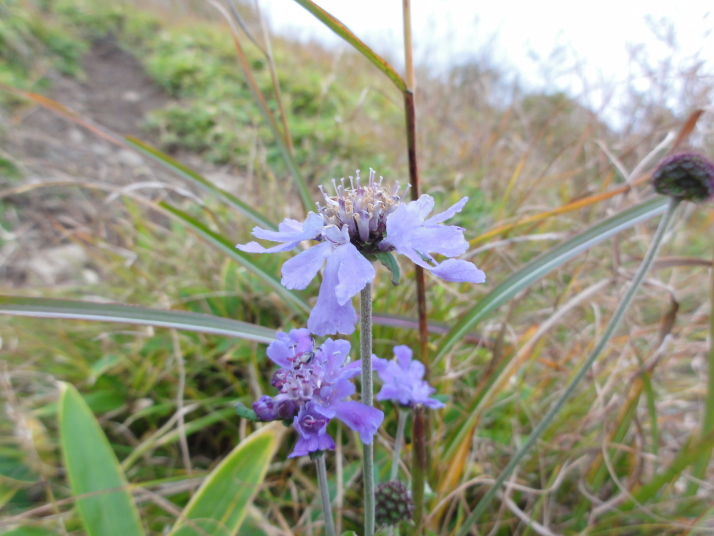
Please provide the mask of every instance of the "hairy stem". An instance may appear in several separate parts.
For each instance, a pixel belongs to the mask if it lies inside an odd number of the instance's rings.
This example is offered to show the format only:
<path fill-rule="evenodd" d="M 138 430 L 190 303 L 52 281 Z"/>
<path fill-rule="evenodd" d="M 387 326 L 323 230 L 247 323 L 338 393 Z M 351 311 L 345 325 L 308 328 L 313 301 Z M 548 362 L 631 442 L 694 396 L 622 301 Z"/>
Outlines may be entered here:
<path fill-rule="evenodd" d="M 372 308 L 371 285 L 369 282 L 360 293 L 360 347 L 361 369 L 361 398 L 363 403 L 369 406 L 373 406 L 372 350 Z M 363 445 L 363 471 L 364 493 L 364 536 L 372 536 L 374 532 L 375 506 L 374 491 L 374 472 L 373 443 Z"/>
<path fill-rule="evenodd" d="M 318 480 L 325 523 L 325 532 L 327 536 L 336 536 L 333 519 L 330 500 L 325 460 L 324 454 L 320 454 L 315 460 L 317 471 Z"/>
<path fill-rule="evenodd" d="M 393 458 L 390 477 L 390 480 L 394 481 L 398 479 L 400 457 L 400 453 L 403 441 L 405 426 L 408 415 L 408 411 L 400 408 L 398 414 L 398 422 L 394 448 Z"/>
<path fill-rule="evenodd" d="M 530 435 L 527 441 L 513 457 L 497 478 L 492 486 L 479 502 L 464 523 L 456 536 L 466 536 L 469 532 L 472 525 L 478 521 L 480 517 L 486 510 L 502 485 L 522 459 L 535 444 L 592 366 L 599 355 L 606 346 L 635 295 L 640 285 L 658 252 L 662 239 L 679 203 L 677 199 L 671 198 L 667 210 L 661 220 L 646 255 L 632 281 L 604 331 L 598 343 L 586 361 L 542 420 Z"/>

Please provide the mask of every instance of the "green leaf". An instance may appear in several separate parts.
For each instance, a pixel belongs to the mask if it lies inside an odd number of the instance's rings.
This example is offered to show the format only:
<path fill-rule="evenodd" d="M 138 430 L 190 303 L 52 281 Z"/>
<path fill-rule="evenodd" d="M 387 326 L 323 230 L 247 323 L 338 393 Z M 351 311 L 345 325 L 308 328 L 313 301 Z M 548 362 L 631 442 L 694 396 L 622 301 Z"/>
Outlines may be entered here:
<path fill-rule="evenodd" d="M 241 403 L 236 404 L 236 413 L 241 417 L 253 421 L 258 421 L 257 415 L 254 410 L 247 407 Z"/>
<path fill-rule="evenodd" d="M 124 536 L 140 536 L 144 534 L 138 512 L 133 502 L 125 476 L 111 447 L 100 426 L 76 389 L 70 384 L 62 383 L 59 418 L 60 438 L 65 466 L 73 495 L 77 497 L 77 504 L 86 531 L 89 536 L 119 535 Z"/>
<path fill-rule="evenodd" d="M 0 296 L 0 314 L 46 318 L 57 318 L 94 321 L 116 322 L 174 328 L 183 330 L 222 335 L 268 343 L 275 341 L 275 331 L 261 326 L 211 315 L 179 311 L 153 309 L 130 305 L 107 303 L 98 303 L 74 300 L 10 296 Z"/>
<path fill-rule="evenodd" d="M 294 310 L 301 313 L 310 312 L 310 307 L 306 302 L 284 287 L 277 278 L 266 272 L 252 261 L 252 257 L 236 249 L 235 244 L 210 230 L 204 225 L 184 212 L 164 202 L 160 202 L 159 205 L 201 237 L 220 250 L 226 255 L 246 268 L 265 282 Z"/>
<path fill-rule="evenodd" d="M 192 183 L 209 192 L 216 195 L 228 205 L 234 208 L 259 225 L 268 229 L 277 230 L 277 226 L 272 222 L 256 211 L 250 206 L 231 194 L 218 187 L 194 171 L 175 160 L 148 144 L 132 136 L 128 136 L 123 140 L 126 144 L 140 153 L 148 157 Z"/>
<path fill-rule="evenodd" d="M 392 276 L 391 281 L 394 286 L 398 286 L 400 279 L 400 269 L 397 261 L 393 255 L 389 252 L 379 252 L 374 254 L 377 259 L 384 266 L 391 272 Z"/>
<path fill-rule="evenodd" d="M 202 536 L 206 534 L 213 536 L 233 536 L 237 534 L 246 515 L 248 507 L 262 484 L 270 462 L 278 446 L 282 428 L 278 423 L 273 423 L 253 433 L 236 447 L 216 468 L 208 477 L 186 507 L 169 536 Z"/>
<path fill-rule="evenodd" d="M 4 532 L 2 536 L 56 536 L 56 533 L 50 530 L 43 527 L 32 527 L 28 526 L 26 527 L 19 527 L 15 529 L 8 532 Z"/>
<path fill-rule="evenodd" d="M 357 37 L 340 21 L 310 0 L 294 0 L 297 2 L 322 22 L 340 37 L 350 44 L 362 54 L 390 79 L 402 93 L 406 92 L 406 85 L 404 81 L 394 69 L 382 58 Z"/>
<path fill-rule="evenodd" d="M 21 452 L 14 450 L 4 449 L 0 454 L 0 477 L 27 483 L 36 481 L 37 477 L 32 470 L 23 463 L 23 456 Z"/>
<path fill-rule="evenodd" d="M 639 223 L 664 212 L 669 198 L 662 196 L 657 196 L 606 219 L 532 260 L 516 272 L 512 274 L 482 298 L 472 309 L 465 313 L 449 332 L 442 341 L 435 361 L 445 356 L 460 339 L 479 322 L 522 290 L 579 254 L 612 236 Z"/>

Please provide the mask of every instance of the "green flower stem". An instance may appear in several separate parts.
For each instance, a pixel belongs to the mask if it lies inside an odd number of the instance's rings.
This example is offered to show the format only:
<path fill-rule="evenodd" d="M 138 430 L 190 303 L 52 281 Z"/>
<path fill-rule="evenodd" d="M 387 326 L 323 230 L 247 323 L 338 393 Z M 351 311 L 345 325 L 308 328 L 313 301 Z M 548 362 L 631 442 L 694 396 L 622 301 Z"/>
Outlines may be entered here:
<path fill-rule="evenodd" d="M 424 502 L 425 475 L 426 469 L 426 451 L 425 430 L 426 420 L 425 409 L 423 405 L 418 404 L 413 408 L 412 419 L 412 463 L 411 467 L 412 477 L 412 498 L 414 505 L 413 521 L 415 526 L 413 533 L 414 536 L 419 536 L 424 534 L 423 520 Z"/>
<path fill-rule="evenodd" d="M 394 481 L 398 479 L 400 455 L 401 447 L 402 447 L 405 427 L 409 412 L 407 410 L 400 408 L 399 411 L 397 430 L 395 438 L 395 442 L 392 465 L 391 469 L 390 480 Z"/>
<path fill-rule="evenodd" d="M 331 507 L 327 477 L 325 458 L 324 454 L 320 454 L 315 460 L 320 491 L 325 524 L 325 532 L 327 536 L 336 536 Z"/>
<path fill-rule="evenodd" d="M 361 369 L 361 401 L 368 406 L 373 406 L 372 348 L 372 307 L 371 286 L 369 282 L 360 293 L 360 347 Z M 363 445 L 363 471 L 364 493 L 364 536 L 373 536 L 374 532 L 375 515 L 373 443 Z"/>
<path fill-rule="evenodd" d="M 535 444 L 589 370 L 610 339 L 631 302 L 658 252 L 663 237 L 671 221 L 679 202 L 676 198 L 670 198 L 670 202 L 653 238 L 646 255 L 626 292 L 610 320 L 597 345 L 581 368 L 565 389 L 561 396 L 530 435 L 526 442 L 510 461 L 497 478 L 489 490 L 482 498 L 468 517 L 456 536 L 466 536 L 469 532 L 470 527 L 479 520 L 502 485 L 527 453 Z"/>

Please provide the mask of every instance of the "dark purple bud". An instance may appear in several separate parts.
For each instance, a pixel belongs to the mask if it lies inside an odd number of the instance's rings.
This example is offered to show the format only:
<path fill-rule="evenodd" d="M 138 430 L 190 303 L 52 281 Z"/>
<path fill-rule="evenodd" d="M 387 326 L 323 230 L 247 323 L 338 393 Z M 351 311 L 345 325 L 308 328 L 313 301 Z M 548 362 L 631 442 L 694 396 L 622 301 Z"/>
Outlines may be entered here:
<path fill-rule="evenodd" d="M 260 399 L 253 404 L 253 408 L 259 421 L 266 422 L 277 420 L 279 419 L 276 413 L 276 401 L 271 396 L 263 395 Z"/>
<path fill-rule="evenodd" d="M 282 388 L 285 384 L 290 373 L 290 371 L 286 369 L 281 368 L 275 372 L 271 381 L 271 385 L 275 387 L 278 391 L 282 391 Z"/>
<path fill-rule="evenodd" d="M 681 153 L 664 158 L 653 174 L 652 181 L 656 192 L 679 199 L 695 202 L 706 202 L 714 196 L 714 165 L 704 157 L 694 153 Z"/>
<path fill-rule="evenodd" d="M 286 399 L 278 402 L 275 407 L 275 415 L 278 417 L 276 418 L 284 421 L 288 420 L 292 422 L 293 418 L 298 414 L 299 408 L 296 402 L 290 399 Z"/>

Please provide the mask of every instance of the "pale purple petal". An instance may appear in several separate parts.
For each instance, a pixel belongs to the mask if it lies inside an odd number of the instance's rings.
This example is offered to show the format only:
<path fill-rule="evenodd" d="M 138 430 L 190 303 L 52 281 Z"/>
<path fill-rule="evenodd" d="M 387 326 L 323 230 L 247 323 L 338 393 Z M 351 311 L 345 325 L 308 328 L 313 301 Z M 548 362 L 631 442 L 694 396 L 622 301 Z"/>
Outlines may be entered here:
<path fill-rule="evenodd" d="M 435 203 L 433 197 L 426 194 L 422 194 L 416 201 L 412 201 L 406 204 L 407 209 L 414 214 L 421 220 L 423 221 L 426 216 L 433 210 Z"/>
<path fill-rule="evenodd" d="M 311 333 L 321 336 L 340 333 L 349 335 L 354 332 L 357 319 L 357 314 L 350 300 L 340 306 L 335 293 L 335 288 L 338 284 L 338 274 L 339 262 L 334 262 L 334 254 L 328 258 L 323 275 L 323 279 L 315 306 L 311 311 L 308 321 L 308 328 Z"/>
<path fill-rule="evenodd" d="M 379 373 L 385 370 L 389 363 L 389 361 L 385 359 L 380 358 L 373 354 L 372 356 L 373 370 L 377 371 Z"/>
<path fill-rule="evenodd" d="M 299 413 L 293 418 L 293 425 L 298 432 L 300 437 L 293 451 L 288 457 L 294 457 L 304 455 L 320 450 L 335 449 L 335 444 L 331 437 L 327 434 L 326 429 L 329 419 L 321 415 L 317 410 L 316 404 L 308 403 L 300 409 Z"/>
<path fill-rule="evenodd" d="M 409 243 L 411 247 L 425 253 L 437 253 L 449 257 L 454 257 L 463 254 L 468 248 L 468 244 L 463 235 L 463 229 L 459 227 L 453 226 L 435 225 L 430 227 L 424 226 L 414 230 L 410 237 Z"/>
<path fill-rule="evenodd" d="M 336 417 L 342 421 L 349 427 L 359 433 L 363 443 L 370 444 L 384 418 L 384 413 L 376 408 L 368 406 L 360 402 L 354 401 L 343 401 L 337 402 L 332 405 Z"/>
<path fill-rule="evenodd" d="M 330 337 L 323 342 L 320 348 L 321 353 L 320 358 L 325 364 L 326 375 L 325 380 L 330 382 L 335 381 L 341 377 L 344 370 L 343 365 L 350 356 L 351 344 L 345 340 L 333 340 Z"/>
<path fill-rule="evenodd" d="M 301 241 L 318 238 L 324 226 L 323 216 L 310 212 L 303 224 L 291 219 L 285 219 L 279 226 L 279 231 L 266 230 L 258 227 L 254 227 L 252 233 L 254 237 L 277 242 L 282 242 L 284 243 L 267 249 L 255 242 L 235 246 L 242 251 L 253 253 L 272 253 L 290 250 L 297 246 Z"/>
<path fill-rule="evenodd" d="M 285 262 L 282 267 L 282 275 L 281 284 L 289 289 L 296 289 L 300 290 L 305 289 L 314 278 L 321 267 L 325 259 L 329 257 L 332 253 L 332 245 L 328 242 L 324 242 L 311 247 Z"/>
<path fill-rule="evenodd" d="M 409 366 L 412 361 L 413 353 L 409 347 L 405 345 L 399 345 L 394 347 L 393 351 L 399 365 L 405 372 L 409 370 Z"/>
<path fill-rule="evenodd" d="M 335 262 L 339 262 L 338 273 L 338 278 L 339 282 L 335 289 L 335 293 L 339 304 L 343 305 L 364 288 L 367 283 L 371 283 L 374 279 L 375 275 L 375 270 L 371 262 L 366 259 L 350 242 L 336 248 L 332 253 L 335 258 Z"/>
<path fill-rule="evenodd" d="M 309 330 L 304 328 L 291 330 L 288 334 L 282 332 L 278 332 L 275 340 L 269 345 L 266 353 L 271 360 L 283 368 L 291 368 L 295 356 L 311 350 L 313 345 Z"/>
<path fill-rule="evenodd" d="M 445 211 L 439 214 L 437 214 L 426 220 L 424 222 L 425 225 L 434 225 L 442 222 L 453 217 L 457 213 L 461 211 L 468 200 L 468 197 L 463 197 L 461 200 Z"/>
<path fill-rule="evenodd" d="M 456 282 L 484 283 L 486 280 L 485 273 L 477 268 L 474 264 L 466 261 L 453 259 L 448 259 L 437 266 L 429 269 L 435 275 L 447 281 Z"/>

